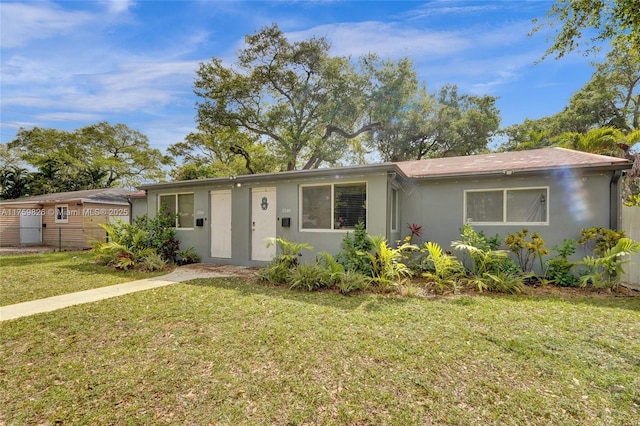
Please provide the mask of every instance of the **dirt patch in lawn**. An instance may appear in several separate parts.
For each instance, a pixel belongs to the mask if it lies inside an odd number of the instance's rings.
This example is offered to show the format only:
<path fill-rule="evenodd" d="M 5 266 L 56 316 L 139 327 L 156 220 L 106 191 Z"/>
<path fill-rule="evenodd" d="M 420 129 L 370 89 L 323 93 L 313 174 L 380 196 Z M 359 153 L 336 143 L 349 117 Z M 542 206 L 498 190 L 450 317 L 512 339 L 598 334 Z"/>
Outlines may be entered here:
<path fill-rule="evenodd" d="M 225 277 L 236 277 L 251 278 L 255 277 L 257 268 L 246 267 L 233 265 L 223 265 L 198 263 L 199 264 L 193 264 L 181 266 L 175 269 L 171 274 L 171 276 L 176 276 L 181 278 L 188 277 L 188 279 Z"/>

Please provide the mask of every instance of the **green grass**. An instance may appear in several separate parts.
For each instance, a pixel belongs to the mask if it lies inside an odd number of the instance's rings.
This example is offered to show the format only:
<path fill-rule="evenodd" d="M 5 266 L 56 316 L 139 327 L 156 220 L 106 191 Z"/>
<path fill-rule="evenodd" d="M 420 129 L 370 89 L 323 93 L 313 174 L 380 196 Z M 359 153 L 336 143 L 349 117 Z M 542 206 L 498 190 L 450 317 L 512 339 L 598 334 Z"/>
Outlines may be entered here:
<path fill-rule="evenodd" d="M 464 296 L 431 300 L 367 295 L 346 297 L 331 293 L 305 293 L 247 283 L 236 278 L 193 281 L 25 318 L 0 323 L 0 381 L 0 424 L 226 424 L 418 425 L 429 424 L 472 425 L 631 425 L 640 423 L 640 298 L 531 296 Z"/>
<path fill-rule="evenodd" d="M 91 252 L 63 252 L 40 254 L 0 256 L 0 306 L 29 301 L 79 291 L 127 282 L 164 274 L 128 271 L 117 271 L 110 267 L 93 264 Z"/>

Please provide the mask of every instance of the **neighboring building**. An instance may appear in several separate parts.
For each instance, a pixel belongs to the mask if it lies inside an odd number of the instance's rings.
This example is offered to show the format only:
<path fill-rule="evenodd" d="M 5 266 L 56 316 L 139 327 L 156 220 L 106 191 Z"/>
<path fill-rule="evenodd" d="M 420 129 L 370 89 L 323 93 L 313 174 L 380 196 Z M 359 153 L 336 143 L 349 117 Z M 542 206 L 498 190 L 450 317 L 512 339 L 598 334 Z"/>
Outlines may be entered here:
<path fill-rule="evenodd" d="M 628 160 L 557 148 L 535 150 L 325 169 L 307 170 L 154 184 L 141 186 L 147 193 L 147 214 L 154 216 L 161 205 L 178 215 L 176 222 L 177 234 L 182 248 L 195 247 L 204 262 L 259 266 L 276 255 L 276 246 L 267 247 L 268 238 L 277 236 L 314 245 L 315 252 L 326 251 L 336 254 L 345 235 L 360 221 L 365 222 L 368 233 L 383 235 L 392 243 L 408 235 L 407 223 L 423 226 L 423 241 L 434 241 L 446 248 L 459 237 L 460 229 L 466 221 L 489 236 L 514 232 L 525 227 L 542 235 L 550 248 L 568 238 L 578 238 L 581 229 L 594 226 L 619 228 L 620 205 L 619 180 L 624 170 L 632 167 Z M 309 260 L 316 254 L 305 253 Z"/>
<path fill-rule="evenodd" d="M 117 218 L 129 223 L 132 211 L 128 197 L 136 193 L 118 188 L 107 188 L 40 195 L 12 200 L 0 201 L 0 246 L 43 245 L 64 248 L 90 248 L 94 240 L 105 240 L 106 233 L 99 225 Z M 146 206 L 137 210 L 146 212 Z"/>

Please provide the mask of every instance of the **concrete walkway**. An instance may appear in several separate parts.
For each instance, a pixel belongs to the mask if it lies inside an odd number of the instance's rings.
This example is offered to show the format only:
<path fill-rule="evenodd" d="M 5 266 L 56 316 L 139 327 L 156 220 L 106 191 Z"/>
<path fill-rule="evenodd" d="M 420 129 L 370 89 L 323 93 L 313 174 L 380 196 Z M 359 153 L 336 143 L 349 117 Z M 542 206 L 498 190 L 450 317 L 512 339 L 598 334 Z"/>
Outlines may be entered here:
<path fill-rule="evenodd" d="M 169 274 L 162 276 L 140 280 L 67 294 L 31 301 L 0 307 L 0 321 L 10 320 L 39 313 L 48 312 L 80 304 L 93 302 L 145 290 L 157 288 L 180 282 L 201 278 L 211 278 L 241 276 L 249 276 L 253 273 L 248 268 L 223 266 L 219 267 L 199 264 L 181 267 Z"/>

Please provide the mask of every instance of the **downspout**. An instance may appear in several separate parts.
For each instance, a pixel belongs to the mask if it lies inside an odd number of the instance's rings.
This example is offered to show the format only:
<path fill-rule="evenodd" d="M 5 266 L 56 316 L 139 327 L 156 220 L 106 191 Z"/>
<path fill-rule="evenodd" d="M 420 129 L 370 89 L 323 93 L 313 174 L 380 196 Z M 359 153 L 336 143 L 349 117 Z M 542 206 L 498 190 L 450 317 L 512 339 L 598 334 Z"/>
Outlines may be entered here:
<path fill-rule="evenodd" d="M 132 224 L 133 222 L 133 205 L 131 201 L 130 196 L 126 196 L 129 207 L 129 224 Z"/>
<path fill-rule="evenodd" d="M 386 201 L 386 216 L 385 214 L 386 222 L 385 229 L 386 237 L 387 241 L 391 242 L 391 218 L 393 206 L 391 206 L 391 202 L 392 196 L 391 192 L 392 190 L 392 183 L 396 180 L 397 174 L 396 172 L 388 172 L 387 175 Z"/>
<path fill-rule="evenodd" d="M 619 226 L 619 207 L 621 202 L 620 198 L 619 189 L 619 181 L 622 175 L 622 171 L 617 170 L 613 172 L 610 183 L 610 206 L 609 210 L 610 214 L 609 221 L 609 228 L 614 230 L 618 230 Z"/>

